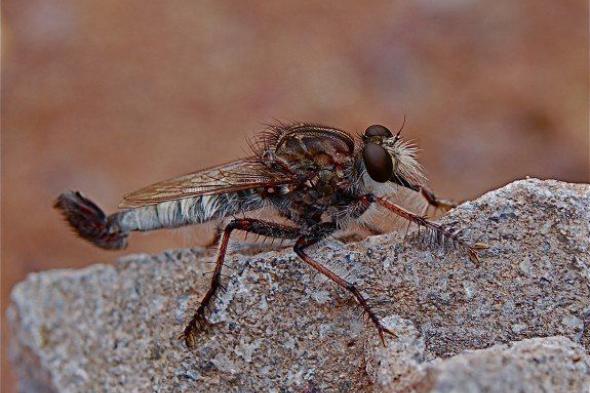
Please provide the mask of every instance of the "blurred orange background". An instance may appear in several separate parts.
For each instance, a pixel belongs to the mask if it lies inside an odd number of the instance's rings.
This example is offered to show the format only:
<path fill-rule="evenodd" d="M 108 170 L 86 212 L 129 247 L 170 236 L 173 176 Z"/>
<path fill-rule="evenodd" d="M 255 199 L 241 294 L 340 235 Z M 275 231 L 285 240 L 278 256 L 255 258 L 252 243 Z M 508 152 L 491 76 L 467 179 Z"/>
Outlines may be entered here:
<path fill-rule="evenodd" d="M 2 315 L 7 307 L 11 287 L 28 273 L 47 269 L 80 267 L 97 262 L 109 262 L 126 253 L 158 252 L 164 249 L 205 243 L 211 235 L 202 230 L 189 238 L 166 232 L 132 236 L 129 248 L 122 252 L 101 251 L 74 237 L 51 206 L 55 197 L 64 190 L 80 189 L 111 213 L 124 193 L 161 179 L 244 156 L 248 151 L 246 139 L 274 119 L 318 122 L 359 133 L 375 122 L 397 129 L 406 115 L 405 136 L 416 140 L 422 150 L 421 159 L 438 195 L 462 201 L 526 175 L 576 182 L 590 182 L 588 115 L 588 4 L 586 0 L 414 1 L 292 1 L 258 2 L 219 1 L 5 0 L 2 5 Z M 16 392 L 6 357 L 6 328 L 3 324 L 2 392 Z"/>

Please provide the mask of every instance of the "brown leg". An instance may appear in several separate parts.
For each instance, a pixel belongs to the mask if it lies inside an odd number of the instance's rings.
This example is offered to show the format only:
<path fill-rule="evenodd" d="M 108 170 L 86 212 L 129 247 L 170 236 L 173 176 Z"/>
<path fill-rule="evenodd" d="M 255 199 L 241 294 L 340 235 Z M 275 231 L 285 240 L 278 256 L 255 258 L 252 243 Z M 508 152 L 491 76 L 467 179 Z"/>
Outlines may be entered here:
<path fill-rule="evenodd" d="M 274 238 L 295 239 L 299 236 L 299 229 L 282 225 L 255 219 L 236 219 L 230 222 L 225 228 L 221 236 L 221 240 L 219 244 L 215 267 L 209 288 L 191 320 L 179 338 L 183 339 L 188 347 L 193 347 L 196 343 L 197 334 L 202 331 L 207 327 L 207 321 L 205 316 L 205 312 L 209 307 L 212 299 L 220 284 L 221 271 L 223 266 L 228 244 L 233 230 L 240 230 L 255 233 L 260 235 Z"/>
<path fill-rule="evenodd" d="M 383 326 L 377 316 L 372 310 L 365 299 L 354 284 L 347 281 L 336 274 L 326 267 L 314 260 L 306 254 L 305 249 L 321 240 L 336 230 L 336 226 L 332 223 L 322 223 L 317 226 L 315 231 L 308 235 L 298 239 L 294 247 L 295 253 L 305 262 L 316 270 L 330 279 L 342 288 L 351 292 L 356 300 L 364 310 L 377 329 L 381 340 L 385 347 L 384 332 L 394 337 L 397 337 L 395 333 Z"/>
<path fill-rule="evenodd" d="M 407 238 L 407 236 L 410 230 L 411 226 L 413 222 L 412 221 L 408 221 L 402 240 L 404 243 Z M 430 204 L 426 204 L 421 214 L 422 217 L 427 217 L 428 211 L 431 205 Z M 435 214 L 436 212 L 436 207 L 435 209 Z"/>
<path fill-rule="evenodd" d="M 431 207 L 432 205 L 435 209 L 436 214 L 436 210 L 440 209 L 446 212 L 458 206 L 455 202 L 448 200 L 438 199 L 433 192 L 421 186 L 420 191 L 421 195 L 422 195 Z"/>
<path fill-rule="evenodd" d="M 466 251 L 470 259 L 474 263 L 479 263 L 479 259 L 475 247 L 470 246 L 462 240 L 458 238 L 458 232 L 450 232 L 439 224 L 429 221 L 425 217 L 417 215 L 393 203 L 382 197 L 376 197 L 376 202 L 380 205 L 386 208 L 397 215 L 406 219 L 413 223 L 426 228 L 429 230 L 435 242 L 442 245 L 447 239 L 451 241 L 453 245 L 458 246 Z"/>

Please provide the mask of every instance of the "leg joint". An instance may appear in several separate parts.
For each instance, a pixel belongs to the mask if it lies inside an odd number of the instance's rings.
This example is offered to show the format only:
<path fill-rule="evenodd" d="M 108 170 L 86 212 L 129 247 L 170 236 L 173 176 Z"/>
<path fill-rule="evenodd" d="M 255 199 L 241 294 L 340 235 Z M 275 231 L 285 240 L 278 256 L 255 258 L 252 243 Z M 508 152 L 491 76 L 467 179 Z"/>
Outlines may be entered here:
<path fill-rule="evenodd" d="M 299 239 L 295 244 L 293 247 L 294 252 L 298 255 L 300 256 L 304 255 L 305 244 L 304 243 L 303 239 Z"/>
<path fill-rule="evenodd" d="M 233 219 L 233 220 L 229 222 L 226 226 L 224 230 L 226 232 L 230 232 L 236 229 L 241 230 L 248 230 L 252 224 L 252 220 L 248 219 Z"/>

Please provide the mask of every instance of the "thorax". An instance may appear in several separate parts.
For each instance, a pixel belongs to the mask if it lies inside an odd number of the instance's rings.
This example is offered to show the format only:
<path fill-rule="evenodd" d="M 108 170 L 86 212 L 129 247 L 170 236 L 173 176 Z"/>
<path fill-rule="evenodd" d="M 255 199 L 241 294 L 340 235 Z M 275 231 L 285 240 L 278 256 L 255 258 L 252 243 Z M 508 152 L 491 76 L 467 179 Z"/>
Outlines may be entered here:
<path fill-rule="evenodd" d="M 296 179 L 294 183 L 272 190 L 267 195 L 280 214 L 296 222 L 308 222 L 319 221 L 332 209 L 344 209 L 354 198 L 357 180 L 357 154 L 354 139 L 341 130 L 302 125 L 282 130 L 260 155 L 262 162 L 271 170 L 283 172 Z"/>

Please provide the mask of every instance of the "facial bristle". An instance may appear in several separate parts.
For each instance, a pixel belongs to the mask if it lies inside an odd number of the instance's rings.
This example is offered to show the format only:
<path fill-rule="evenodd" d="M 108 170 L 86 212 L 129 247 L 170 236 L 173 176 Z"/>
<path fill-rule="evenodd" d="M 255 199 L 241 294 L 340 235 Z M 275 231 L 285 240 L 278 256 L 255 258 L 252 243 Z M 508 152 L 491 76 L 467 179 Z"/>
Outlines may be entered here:
<path fill-rule="evenodd" d="M 419 186 L 426 184 L 426 179 L 422 167 L 416 158 L 418 149 L 415 145 L 408 141 L 403 141 L 399 140 L 392 146 L 387 146 L 388 149 L 392 154 L 397 164 L 395 168 L 396 173 L 412 184 Z"/>

